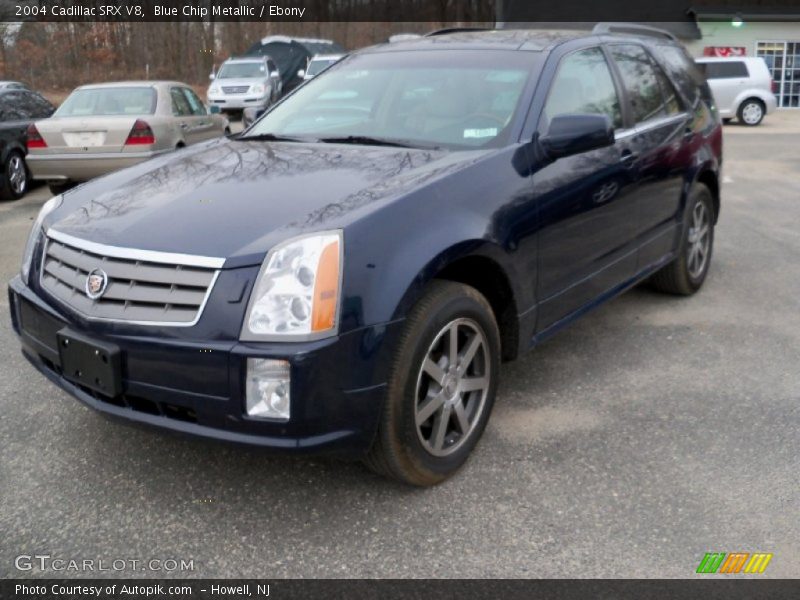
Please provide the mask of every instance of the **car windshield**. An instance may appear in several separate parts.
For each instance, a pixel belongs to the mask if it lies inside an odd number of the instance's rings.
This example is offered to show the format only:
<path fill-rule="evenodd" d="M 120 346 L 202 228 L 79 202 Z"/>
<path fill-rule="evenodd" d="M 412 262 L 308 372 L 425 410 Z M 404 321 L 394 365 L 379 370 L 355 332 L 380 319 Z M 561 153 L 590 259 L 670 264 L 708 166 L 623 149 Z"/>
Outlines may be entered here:
<path fill-rule="evenodd" d="M 336 62 L 337 58 L 331 58 L 329 59 L 314 59 L 308 64 L 307 74 L 312 76 L 318 74 L 326 68 Z"/>
<path fill-rule="evenodd" d="M 431 50 L 427 51 L 398 51 L 350 56 L 309 81 L 264 116 L 241 139 L 269 135 L 354 143 L 375 141 L 400 142 L 411 146 L 459 149 L 500 146 L 506 141 L 527 81 L 538 73 L 541 58 L 536 52 L 453 50 Z"/>
<path fill-rule="evenodd" d="M 262 62 L 242 62 L 240 63 L 229 63 L 222 66 L 217 75 L 217 79 L 252 78 L 258 78 L 263 77 L 266 73 L 266 65 Z"/>
<path fill-rule="evenodd" d="M 54 115 L 60 117 L 101 116 L 154 114 L 156 106 L 156 91 L 151 87 L 110 87 L 106 88 L 77 89 L 61 105 Z"/>

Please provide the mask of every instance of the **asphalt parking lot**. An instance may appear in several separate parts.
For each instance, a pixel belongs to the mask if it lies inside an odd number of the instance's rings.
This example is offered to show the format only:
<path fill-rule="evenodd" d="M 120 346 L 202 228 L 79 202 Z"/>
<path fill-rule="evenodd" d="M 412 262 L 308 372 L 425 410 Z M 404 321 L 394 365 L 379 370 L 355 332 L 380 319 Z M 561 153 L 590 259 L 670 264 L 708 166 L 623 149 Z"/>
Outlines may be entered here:
<path fill-rule="evenodd" d="M 726 126 L 723 198 L 711 273 L 701 293 L 689 299 L 667 297 L 640 287 L 609 303 L 516 362 L 505 366 L 494 414 L 476 453 L 457 477 L 432 490 L 411 489 L 377 478 L 355 463 L 274 457 L 252 450 L 169 436 L 106 421 L 48 383 L 23 359 L 11 328 L 5 291 L 0 302 L 0 577 L 76 575 L 14 568 L 17 555 L 44 554 L 66 559 L 192 559 L 195 570 L 182 572 L 110 571 L 91 575 L 235 577 L 691 577 L 705 552 L 770 552 L 775 555 L 763 576 L 800 578 L 800 192 L 800 111 L 771 115 L 760 128 Z M 30 224 L 49 193 L 41 186 L 19 202 L 0 202 L 0 281 L 15 275 Z"/>

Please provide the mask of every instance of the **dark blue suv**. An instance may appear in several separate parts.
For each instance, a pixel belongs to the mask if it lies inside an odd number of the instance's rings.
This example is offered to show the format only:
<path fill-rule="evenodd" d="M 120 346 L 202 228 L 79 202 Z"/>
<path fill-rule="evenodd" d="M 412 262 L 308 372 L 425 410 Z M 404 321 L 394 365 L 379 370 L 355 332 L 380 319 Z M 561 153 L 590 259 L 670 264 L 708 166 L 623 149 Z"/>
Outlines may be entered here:
<path fill-rule="evenodd" d="M 648 29 L 600 27 L 593 32 L 515 31 L 452 32 L 355 52 L 284 99 L 241 135 L 193 146 L 96 180 L 47 201 L 32 229 L 20 275 L 10 283 L 11 313 L 26 356 L 39 371 L 87 405 L 109 415 L 180 432 L 294 452 L 325 452 L 361 458 L 376 471 L 416 485 L 436 484 L 460 467 L 479 440 L 495 400 L 500 362 L 512 360 L 587 311 L 645 279 L 670 294 L 695 294 L 707 276 L 720 200 L 721 126 L 709 89 L 682 47 L 667 34 Z"/>

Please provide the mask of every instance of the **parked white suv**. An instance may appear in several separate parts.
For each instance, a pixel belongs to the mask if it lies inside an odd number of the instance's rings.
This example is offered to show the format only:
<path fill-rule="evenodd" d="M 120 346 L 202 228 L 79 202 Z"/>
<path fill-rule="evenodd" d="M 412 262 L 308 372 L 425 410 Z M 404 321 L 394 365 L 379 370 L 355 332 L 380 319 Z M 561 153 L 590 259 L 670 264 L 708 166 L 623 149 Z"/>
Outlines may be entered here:
<path fill-rule="evenodd" d="M 207 93 L 208 104 L 212 107 L 217 106 L 222 112 L 240 111 L 248 107 L 266 108 L 279 98 L 282 90 L 282 82 L 278 68 L 269 56 L 246 56 L 226 60 L 215 75 L 211 75 L 212 82 Z"/>
<path fill-rule="evenodd" d="M 696 63 L 705 74 L 713 94 L 722 119 L 726 122 L 737 116 L 740 123 L 749 126 L 759 125 L 765 115 L 773 111 L 777 105 L 776 98 L 773 92 L 773 82 L 766 64 L 761 57 L 705 57 L 696 59 Z"/>

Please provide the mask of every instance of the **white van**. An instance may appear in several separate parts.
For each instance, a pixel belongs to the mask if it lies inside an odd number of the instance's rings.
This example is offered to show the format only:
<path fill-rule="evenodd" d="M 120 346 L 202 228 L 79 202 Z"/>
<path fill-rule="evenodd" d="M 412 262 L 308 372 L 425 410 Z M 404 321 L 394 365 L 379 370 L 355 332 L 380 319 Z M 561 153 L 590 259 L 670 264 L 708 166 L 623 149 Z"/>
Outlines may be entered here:
<path fill-rule="evenodd" d="M 721 116 L 726 123 L 736 116 L 740 123 L 749 126 L 759 125 L 765 115 L 773 111 L 778 106 L 773 90 L 773 82 L 766 64 L 761 57 L 701 57 L 695 61 L 706 76 Z"/>

